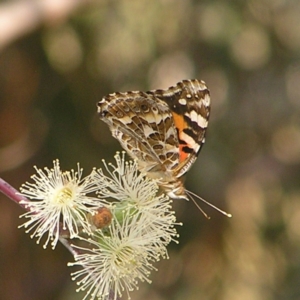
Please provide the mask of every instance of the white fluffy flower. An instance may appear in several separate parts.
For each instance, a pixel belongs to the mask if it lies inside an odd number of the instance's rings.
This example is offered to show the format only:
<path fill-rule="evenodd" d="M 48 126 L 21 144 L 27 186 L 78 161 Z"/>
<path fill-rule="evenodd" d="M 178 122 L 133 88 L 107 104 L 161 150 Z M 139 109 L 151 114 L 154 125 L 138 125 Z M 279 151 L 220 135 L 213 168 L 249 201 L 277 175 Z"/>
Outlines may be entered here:
<path fill-rule="evenodd" d="M 41 238 L 47 234 L 47 238 L 44 244 L 45 249 L 50 240 L 53 248 L 56 246 L 59 236 L 61 230 L 67 230 L 71 238 L 77 237 L 78 233 L 82 230 L 90 234 L 90 225 L 87 220 L 87 214 L 94 214 L 95 208 L 99 207 L 99 199 L 87 196 L 88 193 L 94 192 L 97 188 L 93 179 L 94 171 L 88 176 L 82 179 L 82 169 L 78 168 L 77 173 L 73 170 L 70 172 L 61 172 L 58 160 L 55 160 L 53 169 L 44 168 L 44 171 L 35 167 L 37 173 L 31 177 L 34 183 L 25 182 L 21 188 L 22 195 L 31 200 L 21 202 L 30 210 L 21 216 L 30 219 L 19 227 L 26 227 L 28 232 L 33 230 L 31 237 L 37 237 L 37 243 L 39 243 Z"/>
<path fill-rule="evenodd" d="M 104 165 L 110 176 L 106 176 L 100 169 L 95 177 L 99 186 L 98 194 L 101 199 L 110 198 L 117 200 L 117 207 L 122 211 L 125 209 L 129 210 L 133 213 L 141 213 L 148 216 L 146 217 L 151 220 L 149 226 L 154 228 L 156 232 L 161 230 L 161 237 L 160 242 L 164 242 L 167 244 L 171 241 L 176 234 L 174 227 L 176 219 L 174 213 L 171 209 L 172 200 L 165 195 L 161 194 L 159 196 L 159 188 L 155 181 L 155 180 L 149 178 L 139 172 L 137 162 L 125 161 L 125 152 L 123 152 L 121 158 L 118 152 L 115 156 L 116 166 L 112 164 L 107 165 L 103 160 Z"/>
<path fill-rule="evenodd" d="M 129 292 L 138 288 L 139 281 L 151 282 L 148 278 L 150 271 L 154 269 L 153 263 L 161 258 L 168 258 L 166 246 L 177 237 L 175 226 L 176 219 L 170 205 L 171 200 L 163 195 L 157 195 L 158 187 L 154 181 L 138 173 L 137 163 L 125 162 L 124 155 L 115 155 L 117 166 L 104 164 L 109 174 L 107 177 L 100 169 L 95 177 L 99 186 L 98 192 L 101 199 L 113 198 L 113 202 L 111 206 L 112 218 L 111 224 L 106 228 L 98 230 L 87 239 L 83 239 L 87 247 L 72 245 L 78 253 L 75 257 L 75 262 L 68 265 L 80 265 L 83 269 L 72 274 L 73 278 L 80 286 L 78 291 L 86 291 L 85 299 L 109 299 L 116 299 L 125 293 L 129 298 Z"/>
<path fill-rule="evenodd" d="M 170 241 L 175 241 L 177 234 L 175 227 L 176 219 L 171 207 L 171 200 L 160 192 L 156 182 L 139 173 L 137 162 L 126 162 L 124 152 L 121 157 L 119 153 L 115 156 L 116 165 L 103 163 L 109 175 L 105 175 L 101 169 L 97 171 L 93 170 L 91 174 L 82 179 L 82 170 L 64 172 L 60 170 L 59 162 L 55 160 L 53 169 L 36 169 L 37 174 L 32 176 L 33 183 L 25 183 L 21 188 L 22 195 L 29 199 L 22 202 L 28 210 L 23 216 L 30 219 L 21 226 L 32 232 L 32 237 L 37 237 L 37 243 L 46 235 L 45 248 L 51 240 L 52 247 L 55 247 L 60 236 L 66 230 L 74 245 L 69 244 L 75 259 L 69 266 L 81 266 L 82 269 L 73 273 L 72 277 L 79 285 L 78 291 L 86 291 L 84 299 L 117 299 L 124 294 L 129 297 L 130 291 L 137 289 L 140 281 L 150 282 L 148 277 L 154 268 L 153 263 L 168 256 L 166 248 Z M 87 195 L 93 192 L 99 193 L 97 198 Z"/>
<path fill-rule="evenodd" d="M 156 235 L 155 231 L 146 230 L 149 220 L 144 216 L 138 214 L 130 217 L 126 215 L 121 225 L 114 217 L 114 220 L 106 231 L 98 230 L 91 239 L 86 240 L 91 246 L 91 248 L 87 248 L 72 246 L 78 249 L 81 254 L 75 255 L 75 263 L 69 263 L 70 266 L 78 265 L 82 266 L 82 270 L 73 273 L 72 277 L 80 286 L 77 291 L 85 291 L 86 295 L 83 299 L 106 299 L 110 293 L 110 299 L 116 299 L 124 293 L 129 297 L 129 292 L 137 288 L 139 281 L 144 281 L 151 282 L 148 278 L 151 270 L 155 269 L 152 264 L 155 261 L 159 260 L 161 251 L 156 248 L 156 240 L 161 237 Z"/>

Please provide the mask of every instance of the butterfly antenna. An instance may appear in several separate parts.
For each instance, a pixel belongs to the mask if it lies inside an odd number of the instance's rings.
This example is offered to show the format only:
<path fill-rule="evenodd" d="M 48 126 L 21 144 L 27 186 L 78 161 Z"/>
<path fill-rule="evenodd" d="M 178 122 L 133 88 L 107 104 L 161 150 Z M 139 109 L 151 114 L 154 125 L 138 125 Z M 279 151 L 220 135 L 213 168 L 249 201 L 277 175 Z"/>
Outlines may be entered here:
<path fill-rule="evenodd" d="M 204 212 L 204 211 L 195 200 L 189 193 L 190 192 L 186 191 L 189 198 L 190 199 L 191 199 L 200 212 L 208 219 L 212 218 Z"/>
<path fill-rule="evenodd" d="M 198 204 L 193 197 L 197 198 L 209 206 L 213 208 L 224 215 L 230 218 L 232 217 L 232 215 L 222 210 L 204 199 L 198 195 L 190 191 L 186 190 L 186 192 L 188 196 L 193 202 L 196 206 L 203 214 L 207 219 L 211 219 L 210 218 L 203 210 Z"/>

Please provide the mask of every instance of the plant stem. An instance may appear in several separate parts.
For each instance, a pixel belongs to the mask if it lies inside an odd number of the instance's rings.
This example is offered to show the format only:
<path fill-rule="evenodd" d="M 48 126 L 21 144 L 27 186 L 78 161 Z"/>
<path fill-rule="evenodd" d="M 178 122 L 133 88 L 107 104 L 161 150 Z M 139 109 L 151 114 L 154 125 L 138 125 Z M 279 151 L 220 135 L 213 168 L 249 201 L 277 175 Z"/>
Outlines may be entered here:
<path fill-rule="evenodd" d="M 26 210 L 28 210 L 23 202 L 22 204 L 21 201 L 27 200 L 27 198 L 19 194 L 19 192 L 9 184 L 1 178 L 0 179 L 0 192 L 1 192 L 13 201 L 18 204 L 23 208 Z"/>

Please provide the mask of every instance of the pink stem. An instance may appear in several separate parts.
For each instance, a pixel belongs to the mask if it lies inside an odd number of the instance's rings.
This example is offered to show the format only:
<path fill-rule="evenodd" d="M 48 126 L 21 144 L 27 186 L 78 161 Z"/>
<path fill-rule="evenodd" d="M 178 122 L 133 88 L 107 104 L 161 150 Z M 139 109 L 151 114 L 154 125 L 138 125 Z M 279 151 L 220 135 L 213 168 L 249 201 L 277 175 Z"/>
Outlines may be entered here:
<path fill-rule="evenodd" d="M 26 210 L 28 210 L 23 202 L 22 204 L 21 201 L 27 200 L 27 198 L 19 194 L 18 191 L 1 178 L 0 179 L 0 192 L 1 192 L 16 203 Z"/>

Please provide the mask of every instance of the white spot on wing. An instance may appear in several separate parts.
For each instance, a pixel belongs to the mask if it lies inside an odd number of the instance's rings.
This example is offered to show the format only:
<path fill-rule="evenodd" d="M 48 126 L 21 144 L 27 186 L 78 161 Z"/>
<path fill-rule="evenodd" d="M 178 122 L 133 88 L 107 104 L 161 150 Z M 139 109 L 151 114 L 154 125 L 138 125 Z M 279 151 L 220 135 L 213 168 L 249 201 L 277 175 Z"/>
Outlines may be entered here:
<path fill-rule="evenodd" d="M 147 121 L 150 123 L 154 123 L 157 121 L 157 117 L 156 119 L 155 116 L 152 114 L 148 114 L 147 117 Z"/>
<path fill-rule="evenodd" d="M 194 139 L 187 134 L 182 131 L 181 133 L 180 131 L 180 139 L 186 142 L 189 147 L 193 149 L 196 149 L 198 145 L 196 143 Z"/>
<path fill-rule="evenodd" d="M 204 98 L 203 97 L 202 102 L 206 108 L 207 107 L 210 105 L 210 98 L 209 94 L 206 94 Z"/>
<path fill-rule="evenodd" d="M 188 104 L 187 103 L 186 99 L 182 98 L 178 100 L 179 104 L 184 105 Z"/>
<path fill-rule="evenodd" d="M 191 121 L 196 122 L 198 121 L 198 114 L 193 110 L 188 114 L 189 113 L 185 114 L 190 117 Z"/>
<path fill-rule="evenodd" d="M 154 134 L 154 131 L 152 127 L 148 126 L 144 126 L 143 129 L 144 132 L 146 137 L 149 137 L 153 132 Z"/>
<path fill-rule="evenodd" d="M 208 122 L 209 121 L 200 115 L 201 114 L 195 113 L 197 112 L 193 110 L 189 113 L 184 114 L 192 120 L 190 121 L 196 122 L 199 127 L 203 128 L 207 128 Z"/>
<path fill-rule="evenodd" d="M 203 117 L 199 114 L 198 113 L 198 118 L 197 123 L 199 127 L 203 128 L 207 128 L 208 122 L 208 120 Z"/>
<path fill-rule="evenodd" d="M 128 124 L 132 123 L 132 119 L 127 115 L 122 115 L 124 116 L 120 119 L 123 124 Z"/>

